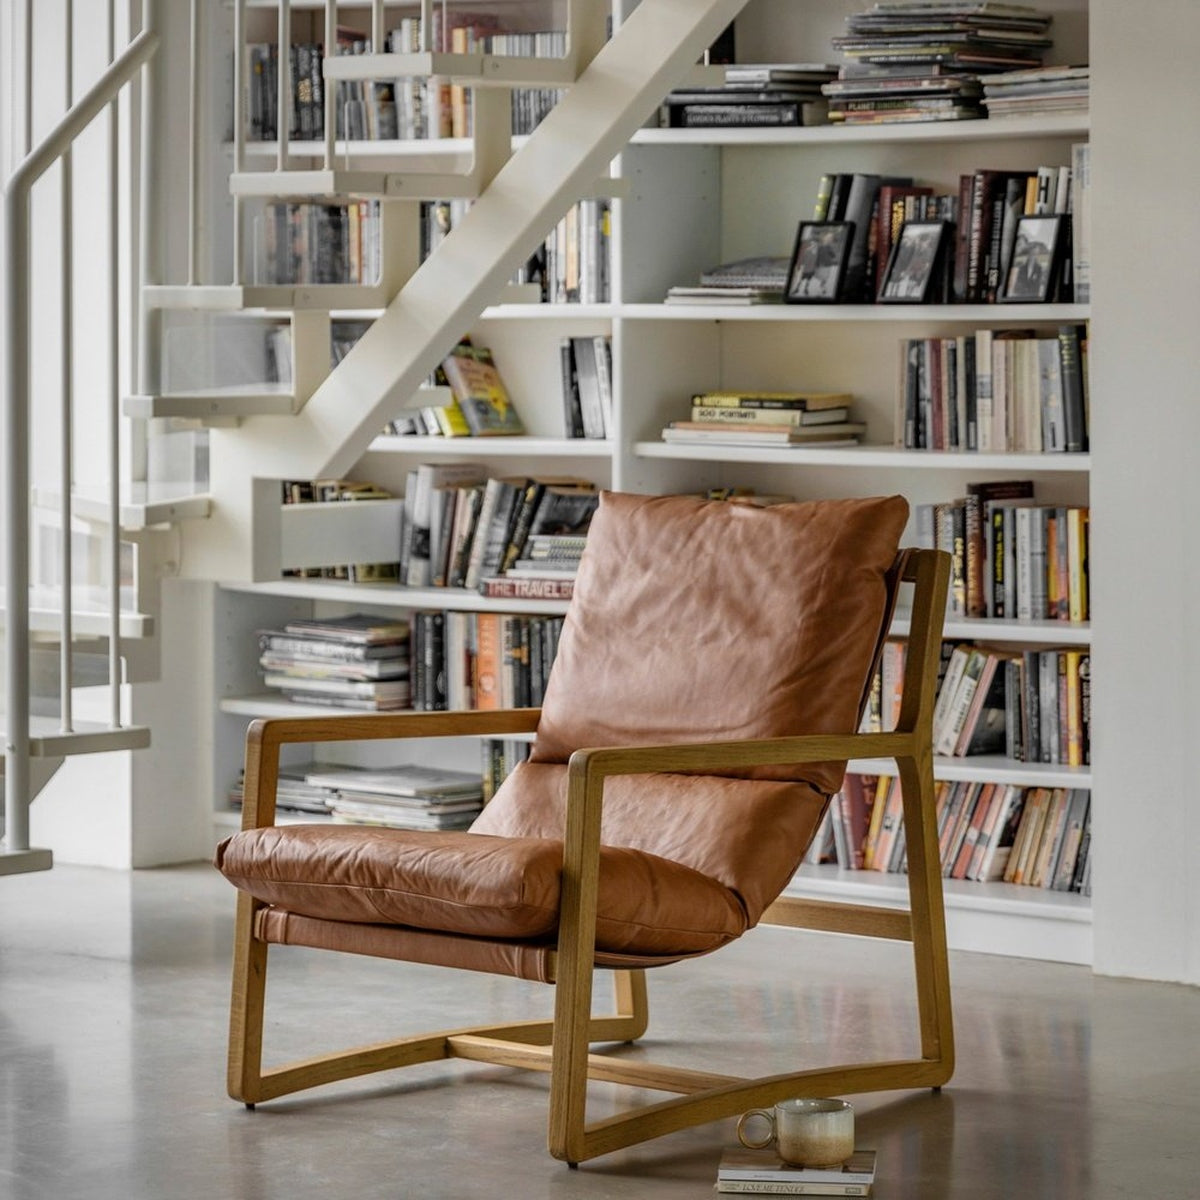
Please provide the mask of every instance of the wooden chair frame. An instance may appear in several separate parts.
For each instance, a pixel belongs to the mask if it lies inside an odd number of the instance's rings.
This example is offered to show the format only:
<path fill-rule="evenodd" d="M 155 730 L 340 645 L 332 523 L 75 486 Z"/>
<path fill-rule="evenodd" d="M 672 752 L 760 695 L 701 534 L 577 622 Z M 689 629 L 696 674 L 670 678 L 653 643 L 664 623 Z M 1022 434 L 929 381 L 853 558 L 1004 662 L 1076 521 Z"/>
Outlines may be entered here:
<path fill-rule="evenodd" d="M 954 1070 L 952 1015 L 932 770 L 932 714 L 950 561 L 943 551 L 908 551 L 902 578 L 914 585 L 903 694 L 897 729 L 890 733 L 800 736 L 737 742 L 582 749 L 570 756 L 560 924 L 554 973 L 556 992 L 554 1019 L 455 1029 L 360 1047 L 263 1071 L 261 1066 L 268 945 L 253 936 L 258 901 L 238 893 L 229 1049 L 228 1093 L 248 1105 L 335 1080 L 454 1056 L 550 1073 L 549 1150 L 572 1165 L 632 1144 L 799 1095 L 832 1095 L 920 1087 L 939 1088 Z M 636 1040 L 649 1020 L 644 969 L 614 971 L 615 1015 L 593 1018 L 591 1004 L 601 816 L 605 781 L 609 776 L 863 758 L 894 759 L 902 791 L 908 870 L 908 910 L 781 897 L 766 911 L 764 923 L 911 941 L 913 948 L 921 1057 L 820 1067 L 757 1078 L 734 1077 L 589 1053 L 589 1042 Z M 243 829 L 273 825 L 280 750 L 282 744 L 533 732 L 539 710 L 524 710 L 271 719 L 252 722 L 247 738 Z M 586 1088 L 590 1078 L 678 1094 L 676 1098 L 586 1124 Z"/>

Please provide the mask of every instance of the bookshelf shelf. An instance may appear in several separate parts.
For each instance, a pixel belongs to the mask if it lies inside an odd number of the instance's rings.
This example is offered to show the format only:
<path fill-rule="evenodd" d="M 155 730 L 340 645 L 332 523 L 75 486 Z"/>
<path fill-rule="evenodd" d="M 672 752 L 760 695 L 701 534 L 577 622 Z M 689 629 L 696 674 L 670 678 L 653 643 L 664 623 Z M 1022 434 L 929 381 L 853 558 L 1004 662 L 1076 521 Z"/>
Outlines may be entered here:
<path fill-rule="evenodd" d="M 562 457 L 609 460 L 612 453 L 612 443 L 606 440 L 522 437 L 500 438 L 455 438 L 383 435 L 374 439 L 369 447 L 370 452 L 422 456 L 449 456 L 467 458 L 511 458 Z"/>
<path fill-rule="evenodd" d="M 1001 756 L 982 755 L 973 757 L 959 758 L 939 756 L 934 758 L 934 774 L 936 779 L 948 781 L 976 781 L 993 782 L 1023 786 L 1090 788 L 1092 779 L 1090 767 L 1071 767 L 1061 764 L 1021 763 Z M 895 765 L 887 760 L 854 760 L 848 766 L 848 771 L 855 774 L 895 774 Z"/>
<path fill-rule="evenodd" d="M 1090 115 L 1074 114 L 1068 117 L 1016 117 L 1003 119 L 937 123 L 923 122 L 885 124 L 849 128 L 830 125 L 825 126 L 770 128 L 653 128 L 640 130 L 632 140 L 637 145 L 705 145 L 775 147 L 801 149 L 851 145 L 867 147 L 900 143 L 905 144 L 1020 141 L 1027 142 L 1043 138 L 1086 137 L 1090 128 Z"/>
<path fill-rule="evenodd" d="M 1024 621 L 955 617 L 948 617 L 944 626 L 944 638 L 968 641 L 977 640 L 992 643 L 1009 643 L 1023 645 L 1086 646 L 1091 642 L 1091 627 L 1089 622 L 1039 621 Z M 906 636 L 909 629 L 907 618 L 902 613 L 893 621 L 892 632 L 895 636 Z"/>
<path fill-rule="evenodd" d="M 752 304 L 673 304 L 637 303 L 620 306 L 620 315 L 631 320 L 732 322 L 737 321 L 764 322 L 834 323 L 843 324 L 849 322 L 975 325 L 1008 325 L 1052 324 L 1085 321 L 1089 314 L 1089 306 L 1081 304 L 962 304 L 958 305 L 852 304 L 809 305 L 772 303 Z"/>
<path fill-rule="evenodd" d="M 1090 468 L 1090 456 L 1085 454 L 974 453 L 906 450 L 888 446 L 802 447 L 739 446 L 726 444 L 696 445 L 655 441 L 642 441 L 634 444 L 633 452 L 638 457 L 701 461 L 754 462 L 856 467 L 868 470 L 887 468 L 926 471 L 1006 471 L 1023 472 L 1086 473 Z"/>
<path fill-rule="evenodd" d="M 989 952 L 1028 958 L 1034 945 L 1045 955 L 1059 961 L 1086 964 L 1092 961 L 1092 911 L 1089 897 L 1011 884 L 944 880 L 944 890 L 948 940 L 952 949 L 985 949 Z M 803 865 L 785 890 L 785 895 L 809 899 L 841 898 L 902 909 L 908 904 L 907 879 L 904 875 L 866 871 L 853 871 L 827 865 L 815 866 Z"/>
<path fill-rule="evenodd" d="M 558 600 L 496 599 L 485 597 L 476 592 L 459 588 L 409 588 L 393 584 L 358 584 L 345 581 L 313 578 L 286 578 L 278 580 L 254 583 L 232 582 L 221 584 L 224 591 L 235 593 L 252 594 L 261 597 L 284 597 L 376 609 L 438 609 L 475 612 L 492 611 L 537 615 L 560 615 L 566 612 L 567 602 Z"/>

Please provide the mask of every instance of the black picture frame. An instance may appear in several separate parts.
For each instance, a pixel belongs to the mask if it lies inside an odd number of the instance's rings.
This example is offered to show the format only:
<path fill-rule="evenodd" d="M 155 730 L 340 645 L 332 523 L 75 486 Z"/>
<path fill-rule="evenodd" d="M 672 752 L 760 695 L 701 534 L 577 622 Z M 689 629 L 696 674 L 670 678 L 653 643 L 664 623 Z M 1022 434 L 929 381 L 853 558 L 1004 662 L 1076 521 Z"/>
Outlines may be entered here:
<path fill-rule="evenodd" d="M 944 300 L 944 279 L 949 225 L 945 220 L 907 221 L 901 227 L 891 250 L 878 295 L 879 303 L 930 303 Z"/>
<path fill-rule="evenodd" d="M 1005 303 L 1046 303 L 1055 300 L 1064 242 L 1065 221 L 1061 214 L 1048 215 L 1024 215 L 1018 218 L 1011 258 L 998 300 Z"/>
<path fill-rule="evenodd" d="M 854 232 L 854 222 L 840 221 L 803 221 L 799 225 L 787 276 L 783 300 L 788 303 L 836 303 L 840 298 Z"/>

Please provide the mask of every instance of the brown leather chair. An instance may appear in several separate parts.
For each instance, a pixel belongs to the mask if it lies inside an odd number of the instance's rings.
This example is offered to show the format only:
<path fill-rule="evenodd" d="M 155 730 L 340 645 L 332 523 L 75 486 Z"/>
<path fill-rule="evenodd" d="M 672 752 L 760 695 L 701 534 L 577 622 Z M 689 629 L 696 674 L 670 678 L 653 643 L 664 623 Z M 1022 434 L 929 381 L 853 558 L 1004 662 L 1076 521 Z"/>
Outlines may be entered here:
<path fill-rule="evenodd" d="M 940 1086 L 953 1072 L 951 1013 L 932 778 L 931 714 L 948 570 L 944 552 L 897 550 L 909 510 L 901 497 L 787 504 L 763 508 L 690 498 L 602 495 L 542 708 L 535 710 L 298 718 L 255 721 L 248 732 L 243 829 L 220 845 L 216 865 L 239 889 L 229 1060 L 229 1094 L 249 1105 L 337 1079 L 449 1056 L 550 1071 L 550 1152 L 571 1163 L 787 1097 Z M 710 953 L 763 922 L 912 940 L 922 1045 L 920 1058 L 810 1068 L 757 1080 L 589 1053 L 589 1042 L 636 1040 L 648 1024 L 644 969 Z M 263 1071 L 261 1061 L 267 953 L 271 943 L 301 945 L 504 974 L 556 985 L 555 1019 L 442 1031 Z M 281 744 L 537 731 L 530 759 L 511 774 L 469 832 L 413 832 L 333 825 L 272 826 Z M 894 758 L 902 784 L 910 902 L 908 911 L 777 898 L 796 869 L 850 758 Z M 913 584 L 906 676 L 898 731 L 872 735 L 854 733 L 902 579 Z M 584 1100 L 589 1077 L 682 1094 L 588 1126 Z M 590 1015 L 593 971 L 614 973 L 616 1014 Z"/>

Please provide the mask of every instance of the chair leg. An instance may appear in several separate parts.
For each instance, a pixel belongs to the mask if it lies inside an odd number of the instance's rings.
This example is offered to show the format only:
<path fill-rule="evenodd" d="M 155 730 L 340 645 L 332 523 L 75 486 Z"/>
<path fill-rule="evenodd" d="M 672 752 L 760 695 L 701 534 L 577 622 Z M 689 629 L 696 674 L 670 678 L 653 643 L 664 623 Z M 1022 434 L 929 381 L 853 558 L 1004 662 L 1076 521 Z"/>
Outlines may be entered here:
<path fill-rule="evenodd" d="M 898 760 L 904 815 L 913 952 L 923 1060 L 941 1065 L 936 1087 L 950 1079 L 954 1069 L 954 1040 L 941 873 L 934 807 L 935 790 L 930 760 L 920 761 Z"/>
<path fill-rule="evenodd" d="M 254 916 L 259 906 L 249 895 L 239 892 L 235 928 L 233 971 L 229 1037 L 227 1089 L 231 1097 L 252 1106 L 261 1098 L 261 1063 L 268 946 L 253 936 Z"/>

